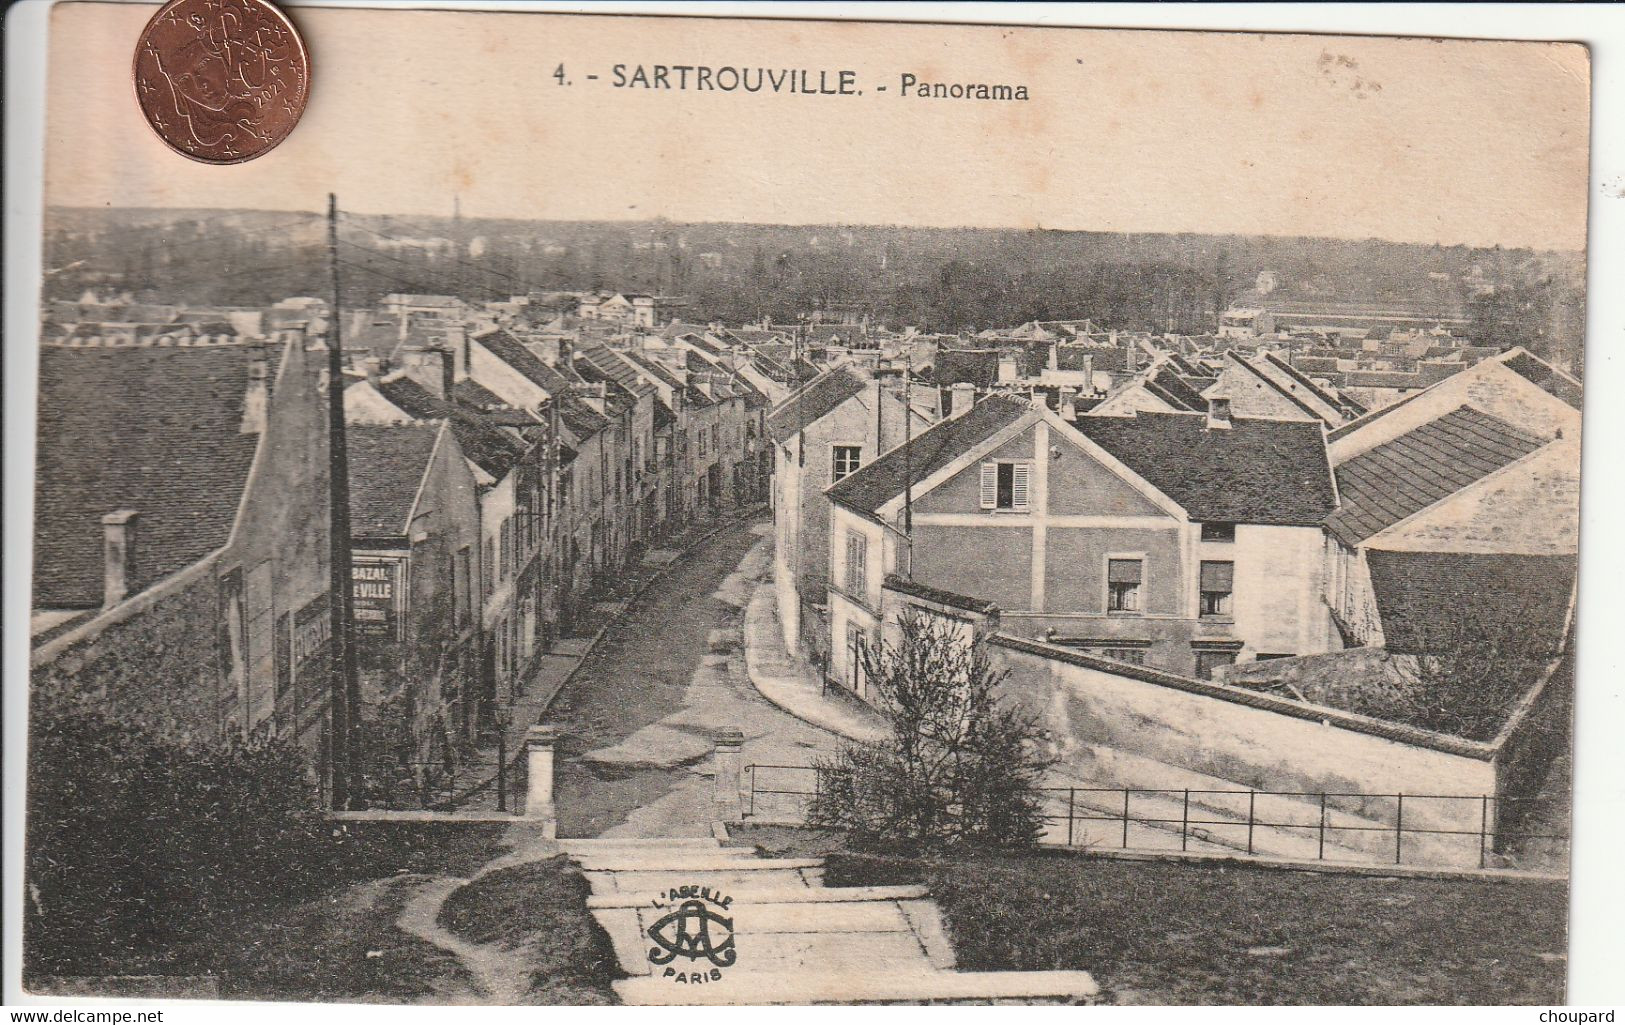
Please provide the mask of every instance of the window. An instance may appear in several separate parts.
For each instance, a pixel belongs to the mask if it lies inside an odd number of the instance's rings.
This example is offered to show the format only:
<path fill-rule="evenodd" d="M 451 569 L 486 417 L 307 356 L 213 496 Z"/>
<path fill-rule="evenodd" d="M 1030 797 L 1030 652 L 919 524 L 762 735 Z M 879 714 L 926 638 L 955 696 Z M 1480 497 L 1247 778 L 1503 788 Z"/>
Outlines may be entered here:
<path fill-rule="evenodd" d="M 845 588 L 848 593 L 857 596 L 866 594 L 866 573 L 867 537 L 860 533 L 849 531 L 847 537 L 845 573 Z"/>
<path fill-rule="evenodd" d="M 867 648 L 867 640 L 862 630 L 855 625 L 848 623 L 847 628 L 846 648 L 848 684 L 854 693 L 862 694 L 865 679 L 863 663 L 864 654 Z"/>
<path fill-rule="evenodd" d="M 1200 650 L 1195 653 L 1196 657 L 1196 675 L 1199 679 L 1212 680 L 1216 669 L 1235 664 L 1237 654 L 1233 651 Z"/>
<path fill-rule="evenodd" d="M 833 469 L 832 481 L 838 481 L 857 470 L 861 464 L 861 447 L 838 445 L 833 447 L 832 464 Z"/>
<path fill-rule="evenodd" d="M 473 604 L 474 579 L 469 570 L 469 560 L 470 556 L 468 545 L 457 549 L 457 559 L 451 565 L 451 583 L 453 594 L 452 600 L 453 604 L 452 613 L 453 619 L 459 627 L 467 623 Z"/>
<path fill-rule="evenodd" d="M 980 491 L 981 508 L 1026 512 L 1029 506 L 1031 464 L 1027 462 L 1000 461 L 984 463 L 981 468 Z"/>
<path fill-rule="evenodd" d="M 1139 559 L 1115 559 L 1108 559 L 1108 611 L 1115 613 L 1131 613 L 1140 611 L 1140 593 L 1143 576 L 1143 561 Z"/>
<path fill-rule="evenodd" d="M 1134 665 L 1144 665 L 1146 651 L 1142 648 L 1104 648 L 1099 651 L 1102 657 Z"/>
<path fill-rule="evenodd" d="M 484 539 L 483 551 L 484 563 L 490 584 L 490 588 L 493 592 L 497 589 L 499 580 L 497 562 L 495 556 L 495 538 L 488 537 Z"/>
<path fill-rule="evenodd" d="M 1236 524 L 1223 522 L 1203 522 L 1201 526 L 1200 539 L 1205 542 L 1221 542 L 1234 543 Z"/>
<path fill-rule="evenodd" d="M 1226 617 L 1232 615 L 1233 562 L 1202 561 L 1200 565 L 1200 594 L 1199 615 L 1205 617 Z"/>

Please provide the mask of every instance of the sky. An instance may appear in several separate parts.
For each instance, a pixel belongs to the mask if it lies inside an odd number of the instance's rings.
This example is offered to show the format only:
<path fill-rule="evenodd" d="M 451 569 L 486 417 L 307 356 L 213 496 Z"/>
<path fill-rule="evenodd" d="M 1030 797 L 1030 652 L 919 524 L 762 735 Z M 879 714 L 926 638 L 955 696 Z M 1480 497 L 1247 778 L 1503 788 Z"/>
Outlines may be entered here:
<path fill-rule="evenodd" d="M 323 210 L 330 191 L 348 211 L 405 215 L 450 214 L 453 195 L 473 217 L 878 224 L 1365 237 L 1411 242 L 1580 250 L 1585 248 L 1590 59 L 1581 45 L 1290 35 L 288 7 L 312 54 L 312 97 L 298 129 L 276 150 L 244 165 L 196 165 L 160 144 L 138 112 L 130 80 L 130 55 L 153 5 L 67 2 L 53 11 L 47 105 L 46 204 Z M 614 66 L 659 63 L 821 71 L 851 70 L 864 95 L 837 97 L 612 88 Z M 1026 103 L 901 97 L 902 74 L 928 81 L 1026 85 Z"/>

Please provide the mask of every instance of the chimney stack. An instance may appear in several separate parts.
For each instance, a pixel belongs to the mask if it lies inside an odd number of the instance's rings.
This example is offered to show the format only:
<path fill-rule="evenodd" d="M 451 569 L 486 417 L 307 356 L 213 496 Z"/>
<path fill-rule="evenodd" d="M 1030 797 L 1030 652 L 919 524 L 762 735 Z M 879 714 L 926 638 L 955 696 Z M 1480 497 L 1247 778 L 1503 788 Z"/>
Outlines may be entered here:
<path fill-rule="evenodd" d="M 998 359 L 997 381 L 1002 384 L 1013 383 L 1018 379 L 1018 363 L 1014 353 L 1001 352 Z"/>
<path fill-rule="evenodd" d="M 966 382 L 952 384 L 951 391 L 951 409 L 948 418 L 956 418 L 968 412 L 975 402 L 975 385 Z"/>
<path fill-rule="evenodd" d="M 1093 362 L 1093 353 L 1085 353 L 1082 358 L 1082 372 L 1085 388 L 1091 395 L 1098 392 L 1094 379 Z"/>
<path fill-rule="evenodd" d="M 247 369 L 248 380 L 245 388 L 243 411 L 239 429 L 240 434 L 260 434 L 266 429 L 267 411 L 269 396 L 269 367 L 264 343 L 249 346 L 250 358 Z"/>
<path fill-rule="evenodd" d="M 104 548 L 104 607 L 111 607 L 119 603 L 128 595 L 132 574 L 132 549 L 137 511 L 125 509 L 106 514 L 102 517 Z"/>
<path fill-rule="evenodd" d="M 378 385 L 382 372 L 382 362 L 378 357 L 370 356 L 361 361 L 367 382 L 375 387 Z"/>
<path fill-rule="evenodd" d="M 1208 404 L 1207 427 L 1211 430 L 1232 428 L 1231 410 L 1231 403 L 1229 397 L 1210 397 Z"/>
<path fill-rule="evenodd" d="M 1077 389 L 1070 387 L 1061 387 L 1059 394 L 1059 412 L 1061 417 L 1068 422 L 1073 421 L 1077 415 L 1076 403 Z"/>
<path fill-rule="evenodd" d="M 1058 352 L 1059 342 L 1056 340 L 1051 340 L 1048 351 L 1048 369 L 1051 371 L 1058 371 Z"/>

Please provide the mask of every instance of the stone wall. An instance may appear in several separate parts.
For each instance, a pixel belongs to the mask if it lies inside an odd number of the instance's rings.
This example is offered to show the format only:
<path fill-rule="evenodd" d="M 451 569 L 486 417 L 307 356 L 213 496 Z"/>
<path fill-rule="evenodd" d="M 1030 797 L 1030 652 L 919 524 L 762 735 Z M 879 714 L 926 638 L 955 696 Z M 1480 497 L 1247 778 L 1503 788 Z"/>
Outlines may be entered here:
<path fill-rule="evenodd" d="M 1057 753 L 1079 777 L 1099 786 L 1235 788 L 1301 794 L 1363 795 L 1329 798 L 1329 807 L 1388 826 L 1395 817 L 1394 795 L 1405 794 L 1403 819 L 1406 829 L 1458 829 L 1471 832 L 1471 837 L 1449 838 L 1462 856 L 1440 858 L 1452 862 L 1475 861 L 1484 806 L 1478 798 L 1498 792 L 1493 747 L 1218 684 L 1095 659 L 1059 647 L 999 634 L 991 641 L 996 664 L 1009 671 L 1005 692 L 1042 714 L 1057 743 Z M 1429 837 L 1406 835 L 1405 845 L 1420 850 Z M 1444 800 L 1426 795 L 1463 795 L 1472 800 Z"/>
<path fill-rule="evenodd" d="M 217 740 L 235 695 L 221 693 L 216 630 L 218 597 L 212 559 L 36 650 L 31 679 L 30 716 L 95 710 L 158 735 L 178 740 Z"/>

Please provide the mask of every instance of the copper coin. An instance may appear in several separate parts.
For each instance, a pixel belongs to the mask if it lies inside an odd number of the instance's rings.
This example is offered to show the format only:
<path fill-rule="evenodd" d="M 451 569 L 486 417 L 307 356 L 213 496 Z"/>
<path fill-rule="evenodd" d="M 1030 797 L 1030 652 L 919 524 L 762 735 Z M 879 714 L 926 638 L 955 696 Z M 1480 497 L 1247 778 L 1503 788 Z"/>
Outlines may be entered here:
<path fill-rule="evenodd" d="M 205 163 L 226 164 L 251 160 L 271 150 L 290 134 L 304 110 L 309 92 L 309 60 L 304 44 L 294 26 L 278 9 L 263 0 L 169 0 L 146 25 L 134 58 L 134 81 L 138 102 L 149 124 L 168 146 L 186 156 Z"/>

